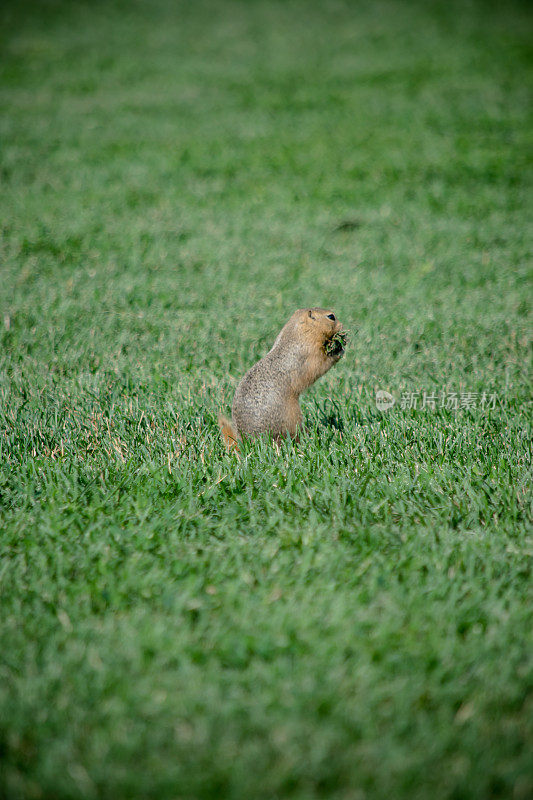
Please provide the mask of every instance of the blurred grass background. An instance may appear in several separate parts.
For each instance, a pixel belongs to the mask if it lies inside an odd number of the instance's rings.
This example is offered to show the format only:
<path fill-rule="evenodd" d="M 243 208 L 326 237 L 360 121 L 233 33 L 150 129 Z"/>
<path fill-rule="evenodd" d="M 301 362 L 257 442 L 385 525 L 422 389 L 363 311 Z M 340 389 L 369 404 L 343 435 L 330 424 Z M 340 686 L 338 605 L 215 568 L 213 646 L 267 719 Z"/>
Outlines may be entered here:
<path fill-rule="evenodd" d="M 531 143 L 532 15 L 527 2 L 216 2 L 211 1 L 4 2 L 0 14 L 1 265 L 0 306 L 0 794 L 8 798 L 421 798 L 527 798 L 533 792 L 531 554 Z M 307 431 L 300 444 L 274 452 L 265 442 L 252 443 L 239 463 L 220 446 L 215 413 L 229 409 L 238 378 L 267 350 L 292 310 L 305 305 L 329 305 L 355 334 L 344 359 L 302 399 Z M 375 409 L 374 391 L 478 393 L 476 409 Z M 480 408 L 482 393 L 497 395 L 496 409 Z"/>

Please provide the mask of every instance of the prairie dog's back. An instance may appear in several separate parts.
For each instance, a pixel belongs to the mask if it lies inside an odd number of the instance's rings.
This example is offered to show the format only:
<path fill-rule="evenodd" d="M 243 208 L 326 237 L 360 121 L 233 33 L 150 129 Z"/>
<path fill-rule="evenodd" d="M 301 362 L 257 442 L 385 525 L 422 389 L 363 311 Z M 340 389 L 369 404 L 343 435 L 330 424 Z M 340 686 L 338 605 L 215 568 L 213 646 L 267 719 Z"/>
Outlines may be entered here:
<path fill-rule="evenodd" d="M 280 435 L 287 427 L 288 406 L 294 405 L 292 386 L 292 379 L 298 356 L 273 349 L 249 370 L 239 384 L 234 397 L 232 409 L 232 417 L 238 431 L 247 435 L 271 431 L 275 435 Z M 295 419 L 294 426 L 288 426 L 295 429 L 300 420 Z"/>

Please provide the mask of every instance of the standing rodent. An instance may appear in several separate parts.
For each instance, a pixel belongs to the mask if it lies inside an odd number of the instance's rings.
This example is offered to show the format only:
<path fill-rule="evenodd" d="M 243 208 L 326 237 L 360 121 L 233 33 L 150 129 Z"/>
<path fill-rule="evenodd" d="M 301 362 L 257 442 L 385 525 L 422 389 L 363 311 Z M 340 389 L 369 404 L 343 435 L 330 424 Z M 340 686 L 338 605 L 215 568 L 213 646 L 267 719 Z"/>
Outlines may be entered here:
<path fill-rule="evenodd" d="M 302 422 L 302 415 L 299 403 L 299 395 L 325 373 L 343 356 L 346 337 L 343 327 L 331 310 L 315 307 L 297 310 L 280 331 L 271 350 L 249 370 L 238 385 L 233 401 L 231 422 L 223 416 L 219 416 L 219 423 L 225 443 L 228 448 L 236 447 L 242 435 L 250 437 L 269 432 L 276 440 L 288 434 L 293 438 Z"/>

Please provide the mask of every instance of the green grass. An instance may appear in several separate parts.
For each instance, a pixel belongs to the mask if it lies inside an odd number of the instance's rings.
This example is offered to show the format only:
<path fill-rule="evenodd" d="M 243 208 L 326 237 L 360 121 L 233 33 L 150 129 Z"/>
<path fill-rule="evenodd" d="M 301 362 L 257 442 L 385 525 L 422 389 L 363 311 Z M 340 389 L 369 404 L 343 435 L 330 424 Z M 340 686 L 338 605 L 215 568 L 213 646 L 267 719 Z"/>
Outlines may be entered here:
<path fill-rule="evenodd" d="M 5 799 L 68 798 L 426 800 L 530 797 L 533 790 L 533 631 L 531 564 L 530 270 L 532 18 L 526 4 L 478 2 L 60 2 L 4 2 L 1 13 L 0 560 L 0 796 Z M 238 460 L 221 446 L 215 415 L 228 412 L 238 379 L 266 351 L 295 307 L 331 306 L 352 334 L 345 358 L 302 399 L 306 430 L 298 445 L 252 442 Z M 477 409 L 402 409 L 402 392 L 477 393 Z M 398 403 L 386 413 L 374 405 L 376 389 L 392 391 Z M 480 408 L 482 392 L 498 396 L 495 408 Z"/>

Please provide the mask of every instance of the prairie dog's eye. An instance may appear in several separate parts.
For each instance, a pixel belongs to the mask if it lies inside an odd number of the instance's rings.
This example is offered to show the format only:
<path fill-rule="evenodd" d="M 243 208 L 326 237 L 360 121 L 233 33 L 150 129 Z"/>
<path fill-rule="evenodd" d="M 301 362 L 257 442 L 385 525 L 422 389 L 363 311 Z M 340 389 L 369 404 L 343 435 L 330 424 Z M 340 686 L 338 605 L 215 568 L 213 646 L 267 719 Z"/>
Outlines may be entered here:
<path fill-rule="evenodd" d="M 327 318 L 332 320 L 335 321 L 336 319 L 335 315 L 332 313 L 327 315 Z"/>

